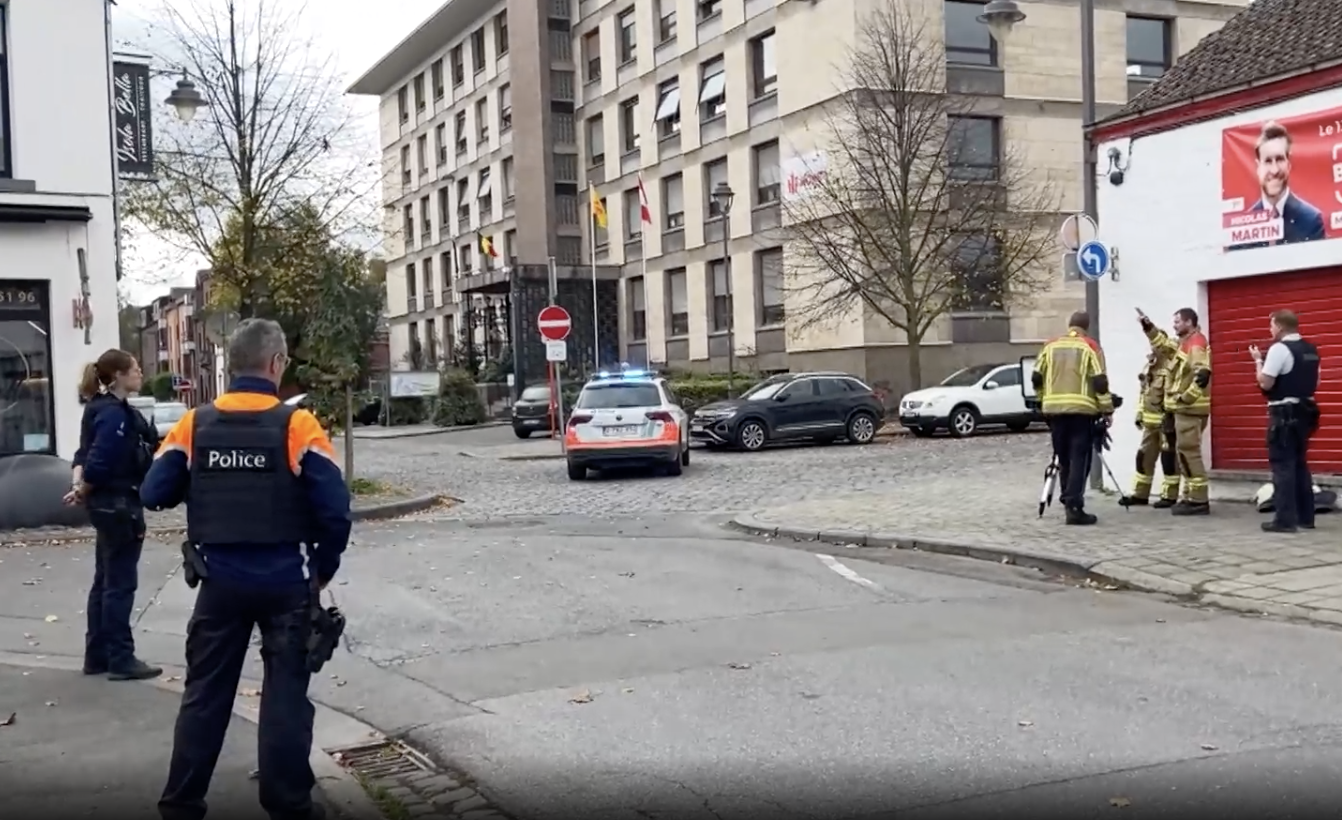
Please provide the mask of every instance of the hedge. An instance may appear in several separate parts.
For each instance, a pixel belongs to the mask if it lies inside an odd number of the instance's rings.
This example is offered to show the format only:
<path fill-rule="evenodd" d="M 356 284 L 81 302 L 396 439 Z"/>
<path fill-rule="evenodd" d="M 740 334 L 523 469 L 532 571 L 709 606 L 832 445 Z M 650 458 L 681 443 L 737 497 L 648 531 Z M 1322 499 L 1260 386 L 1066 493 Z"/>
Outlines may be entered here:
<path fill-rule="evenodd" d="M 443 372 L 439 394 L 432 415 L 433 423 L 439 427 L 462 426 L 480 424 L 486 420 L 487 411 L 474 381 L 466 371 L 453 369 Z"/>

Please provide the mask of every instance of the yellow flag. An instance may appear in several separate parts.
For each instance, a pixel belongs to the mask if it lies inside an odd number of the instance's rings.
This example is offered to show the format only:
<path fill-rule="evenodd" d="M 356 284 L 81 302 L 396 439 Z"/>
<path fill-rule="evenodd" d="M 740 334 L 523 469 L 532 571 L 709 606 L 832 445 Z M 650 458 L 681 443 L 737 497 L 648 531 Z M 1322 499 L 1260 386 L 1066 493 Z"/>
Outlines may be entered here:
<path fill-rule="evenodd" d="M 607 226 L 607 216 L 605 206 L 598 198 L 594 187 L 589 189 L 591 213 L 596 224 L 604 230 Z"/>

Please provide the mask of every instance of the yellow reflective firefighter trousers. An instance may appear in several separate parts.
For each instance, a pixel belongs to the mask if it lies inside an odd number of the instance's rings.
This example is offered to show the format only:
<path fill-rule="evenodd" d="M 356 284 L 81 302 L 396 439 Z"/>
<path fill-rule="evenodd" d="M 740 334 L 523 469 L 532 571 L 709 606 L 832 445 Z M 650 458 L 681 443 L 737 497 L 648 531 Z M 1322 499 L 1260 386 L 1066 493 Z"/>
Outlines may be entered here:
<path fill-rule="evenodd" d="M 1143 424 L 1142 437 L 1136 460 L 1136 476 L 1132 498 L 1149 499 L 1153 485 L 1156 465 L 1160 464 L 1162 479 L 1160 497 L 1170 501 L 1176 501 L 1179 495 L 1180 483 L 1180 472 L 1175 452 L 1176 444 L 1173 414 L 1165 414 L 1159 426 Z"/>
<path fill-rule="evenodd" d="M 1180 474 L 1183 482 L 1182 493 L 1183 500 L 1196 504 L 1205 504 L 1209 502 L 1208 489 L 1208 478 L 1202 454 L 1202 445 L 1203 435 L 1208 423 L 1208 417 L 1175 413 L 1174 417 L 1176 445 Z"/>

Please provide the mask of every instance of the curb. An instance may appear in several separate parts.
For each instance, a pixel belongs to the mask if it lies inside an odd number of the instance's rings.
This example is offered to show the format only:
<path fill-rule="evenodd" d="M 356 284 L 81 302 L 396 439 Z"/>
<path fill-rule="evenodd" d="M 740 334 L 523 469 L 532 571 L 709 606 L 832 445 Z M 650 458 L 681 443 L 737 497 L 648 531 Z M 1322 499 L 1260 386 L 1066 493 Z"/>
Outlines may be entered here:
<path fill-rule="evenodd" d="M 431 494 L 405 499 L 400 499 L 379 504 L 351 509 L 351 520 L 356 522 L 389 519 L 424 511 L 448 501 L 460 503 L 458 499 L 438 494 Z"/>
<path fill-rule="evenodd" d="M 468 451 L 464 450 L 457 452 L 458 456 L 475 459 L 500 461 L 517 462 L 559 460 L 566 458 L 564 453 L 549 453 L 493 456 L 486 453 Z"/>
<path fill-rule="evenodd" d="M 1333 626 L 1342 626 L 1342 612 L 1251 599 L 1228 594 L 1205 592 L 1191 585 L 1121 566 L 1110 566 L 1108 561 L 1089 561 L 1039 551 L 986 547 L 945 540 L 911 536 L 835 529 L 819 530 L 780 526 L 763 521 L 754 512 L 735 515 L 727 525 L 751 535 L 869 548 L 915 550 L 1016 565 L 1077 577 L 1134 591 L 1162 594 L 1186 601 L 1252 615 L 1269 616 Z"/>
<path fill-rule="evenodd" d="M 357 441 L 369 441 L 388 440 L 419 437 L 464 431 L 505 426 L 511 423 L 510 421 L 490 421 L 472 425 L 461 425 L 436 428 L 429 430 L 420 430 L 410 431 L 394 434 L 386 434 L 371 436 L 360 436 L 356 434 L 352 437 Z"/>
<path fill-rule="evenodd" d="M 344 768 L 331 756 L 331 752 L 347 746 L 371 743 L 387 739 L 384 735 L 372 726 L 313 700 L 315 710 L 313 748 L 309 761 L 316 780 L 317 795 L 336 817 L 348 820 L 383 820 L 383 814 L 353 774 Z M 14 667 L 52 669 L 79 673 L 79 658 L 49 655 L 42 661 L 16 653 L 0 652 L 0 663 Z M 166 692 L 181 695 L 183 687 L 180 681 L 185 675 L 185 669 L 166 665 L 162 676 L 144 683 Z M 239 698 L 234 698 L 233 714 L 255 725 L 259 720 L 259 704 L 254 707 Z M 262 682 L 243 679 L 239 685 L 254 684 L 259 688 Z"/>

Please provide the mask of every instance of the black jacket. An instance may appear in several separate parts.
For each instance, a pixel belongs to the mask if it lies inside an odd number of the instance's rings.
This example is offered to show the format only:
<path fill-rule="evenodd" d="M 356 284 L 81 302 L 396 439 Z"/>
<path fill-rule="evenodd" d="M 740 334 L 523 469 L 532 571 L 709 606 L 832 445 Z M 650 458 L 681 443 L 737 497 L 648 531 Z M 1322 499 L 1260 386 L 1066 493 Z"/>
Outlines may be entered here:
<path fill-rule="evenodd" d="M 138 500 L 138 488 L 151 463 L 157 440 L 155 430 L 141 414 L 124 400 L 108 394 L 102 394 L 93 398 L 85 405 L 81 426 L 80 446 L 75 455 L 74 466 L 83 466 L 83 479 L 90 487 L 89 498 L 132 496 Z"/>

